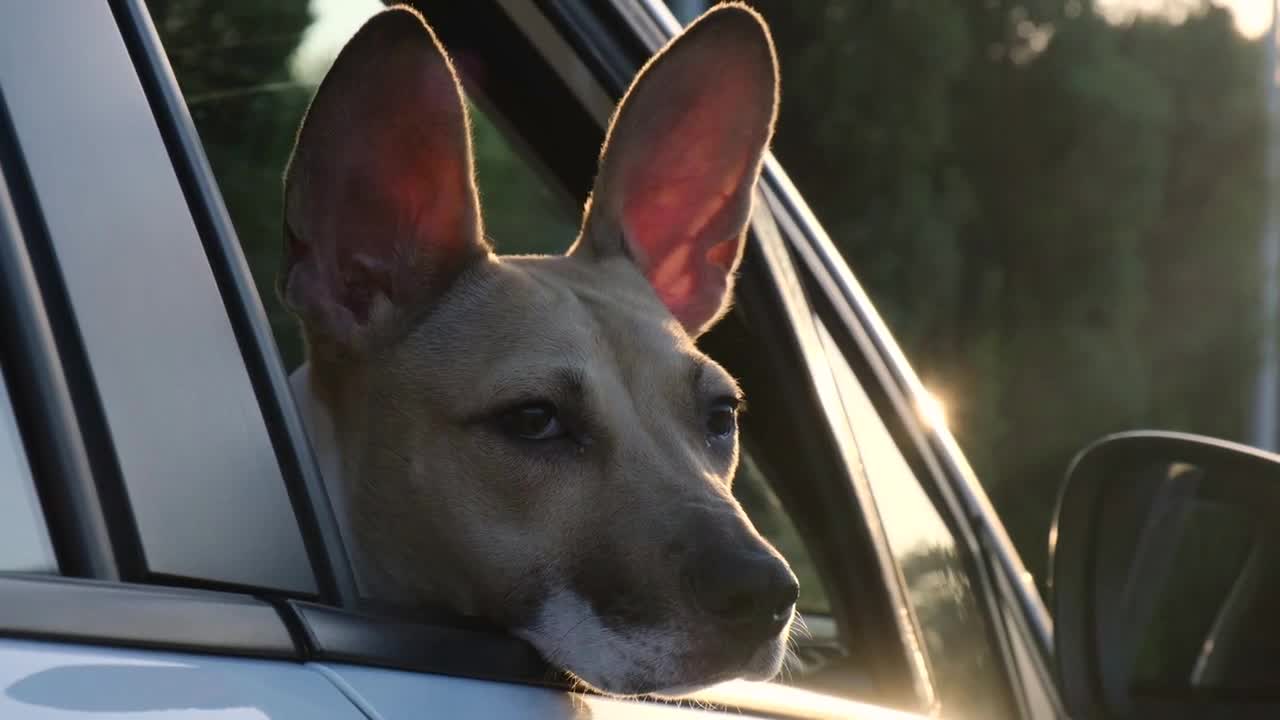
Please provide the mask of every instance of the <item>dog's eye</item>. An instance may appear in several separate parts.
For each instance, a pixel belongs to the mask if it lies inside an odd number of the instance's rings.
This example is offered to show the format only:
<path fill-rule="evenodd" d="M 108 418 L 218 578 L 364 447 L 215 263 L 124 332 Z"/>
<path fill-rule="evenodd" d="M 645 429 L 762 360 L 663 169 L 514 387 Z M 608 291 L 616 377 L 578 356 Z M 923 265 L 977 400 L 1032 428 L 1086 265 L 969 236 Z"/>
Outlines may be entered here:
<path fill-rule="evenodd" d="M 706 427 L 710 436 L 717 439 L 725 439 L 731 437 L 737 430 L 737 402 L 730 400 L 720 400 L 713 405 L 707 418 Z"/>
<path fill-rule="evenodd" d="M 503 414 L 500 419 L 501 426 L 508 435 L 528 440 L 549 440 L 562 436 L 564 432 L 562 425 L 557 417 L 555 407 L 548 403 L 529 403 L 515 408 Z"/>

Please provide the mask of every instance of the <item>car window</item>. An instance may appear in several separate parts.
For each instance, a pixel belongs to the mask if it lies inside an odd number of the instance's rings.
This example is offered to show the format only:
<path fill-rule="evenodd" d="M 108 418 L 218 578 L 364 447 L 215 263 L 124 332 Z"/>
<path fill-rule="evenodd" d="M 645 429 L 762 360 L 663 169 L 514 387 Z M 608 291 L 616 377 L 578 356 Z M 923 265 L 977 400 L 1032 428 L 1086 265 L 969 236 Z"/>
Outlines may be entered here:
<path fill-rule="evenodd" d="M 863 466 L 890 550 L 894 555 L 927 652 L 928 662 L 944 716 L 958 718 L 1011 718 L 1014 714 L 1002 655 L 994 643 L 989 617 L 980 604 L 975 589 L 978 581 L 970 576 L 955 537 L 912 470 L 871 401 L 824 324 L 815 318 L 821 339 L 831 363 L 839 395 L 852 425 Z"/>
<path fill-rule="evenodd" d="M 57 572 L 57 565 L 42 510 L 35 491 L 34 482 L 5 381 L 0 374 L 0 571 L 39 572 Z"/>
<path fill-rule="evenodd" d="M 1270 50 L 1272 3 L 1255 0 L 1069 0 L 1065 2 L 942 0 L 931 2 L 748 0 L 769 21 L 781 64 L 781 108 L 773 151 L 849 264 L 926 384 L 946 405 L 951 427 L 1027 564 L 1043 585 L 1049 524 L 1059 483 L 1073 454 L 1104 433 L 1147 427 L 1196 432 L 1276 450 L 1280 428 L 1276 308 L 1279 243 L 1266 157 L 1272 157 L 1275 60 Z M 710 5 L 709 0 L 667 0 L 685 22 Z"/>

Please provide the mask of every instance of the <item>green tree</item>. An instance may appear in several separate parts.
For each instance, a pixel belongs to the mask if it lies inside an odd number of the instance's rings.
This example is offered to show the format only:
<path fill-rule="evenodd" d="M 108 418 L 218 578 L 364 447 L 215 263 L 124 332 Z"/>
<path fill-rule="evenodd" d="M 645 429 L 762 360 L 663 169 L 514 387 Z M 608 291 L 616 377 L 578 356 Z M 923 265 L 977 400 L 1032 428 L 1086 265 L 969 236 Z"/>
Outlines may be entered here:
<path fill-rule="evenodd" d="M 1227 12 L 1205 1 L 1180 24 L 1149 18 L 1121 27 L 1101 19 L 1087 0 L 944 0 L 891 2 L 828 0 L 798 5 L 780 0 L 754 1 L 772 26 L 782 65 L 783 101 L 775 150 L 870 293 L 925 381 L 945 398 L 955 430 L 1032 570 L 1043 579 L 1048 522 L 1062 475 L 1073 453 L 1103 433 L 1138 427 L 1170 427 L 1241 439 L 1256 358 L 1257 242 L 1264 203 L 1261 45 L 1238 36 Z"/>

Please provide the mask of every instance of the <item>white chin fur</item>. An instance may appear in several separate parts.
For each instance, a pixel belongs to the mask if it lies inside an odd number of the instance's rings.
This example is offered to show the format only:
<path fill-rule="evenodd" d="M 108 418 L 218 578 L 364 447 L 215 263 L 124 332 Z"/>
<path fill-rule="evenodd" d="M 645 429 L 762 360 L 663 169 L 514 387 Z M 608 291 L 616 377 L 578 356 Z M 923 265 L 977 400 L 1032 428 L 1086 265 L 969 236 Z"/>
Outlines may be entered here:
<path fill-rule="evenodd" d="M 662 697 L 677 697 L 738 676 L 758 680 L 771 679 L 781 668 L 785 651 L 782 641 L 762 646 L 739 672 L 692 682 L 678 660 L 687 650 L 692 639 L 676 629 L 657 628 L 617 629 L 604 624 L 585 599 L 570 590 L 558 590 L 544 601 L 534 622 L 515 632 L 535 647 L 549 663 L 568 671 L 592 688 L 607 694 L 647 694 Z"/>

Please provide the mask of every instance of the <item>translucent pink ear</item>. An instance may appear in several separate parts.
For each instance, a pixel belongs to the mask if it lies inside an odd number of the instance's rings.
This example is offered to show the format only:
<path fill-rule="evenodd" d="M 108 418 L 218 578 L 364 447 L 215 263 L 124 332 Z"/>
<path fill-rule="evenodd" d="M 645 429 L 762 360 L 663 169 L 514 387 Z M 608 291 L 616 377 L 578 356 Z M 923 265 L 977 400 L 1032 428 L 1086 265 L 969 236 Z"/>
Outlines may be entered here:
<path fill-rule="evenodd" d="M 776 116 L 778 84 L 777 63 L 768 29 L 757 13 L 737 4 L 718 7 L 703 15 L 643 68 L 615 113 L 600 161 L 600 168 L 579 241 L 569 253 L 598 259 L 625 253 L 636 263 L 666 306 L 692 336 L 713 325 L 727 306 L 751 208 L 752 195 Z"/>
<path fill-rule="evenodd" d="M 304 320 L 309 336 L 359 350 L 404 312 L 441 294 L 468 263 L 486 254 L 475 187 L 467 116 L 457 78 L 443 49 L 417 12 L 401 7 L 383 11 L 368 21 L 345 46 L 319 88 L 304 121 L 286 177 L 286 249 L 280 282 L 283 299 Z"/>

